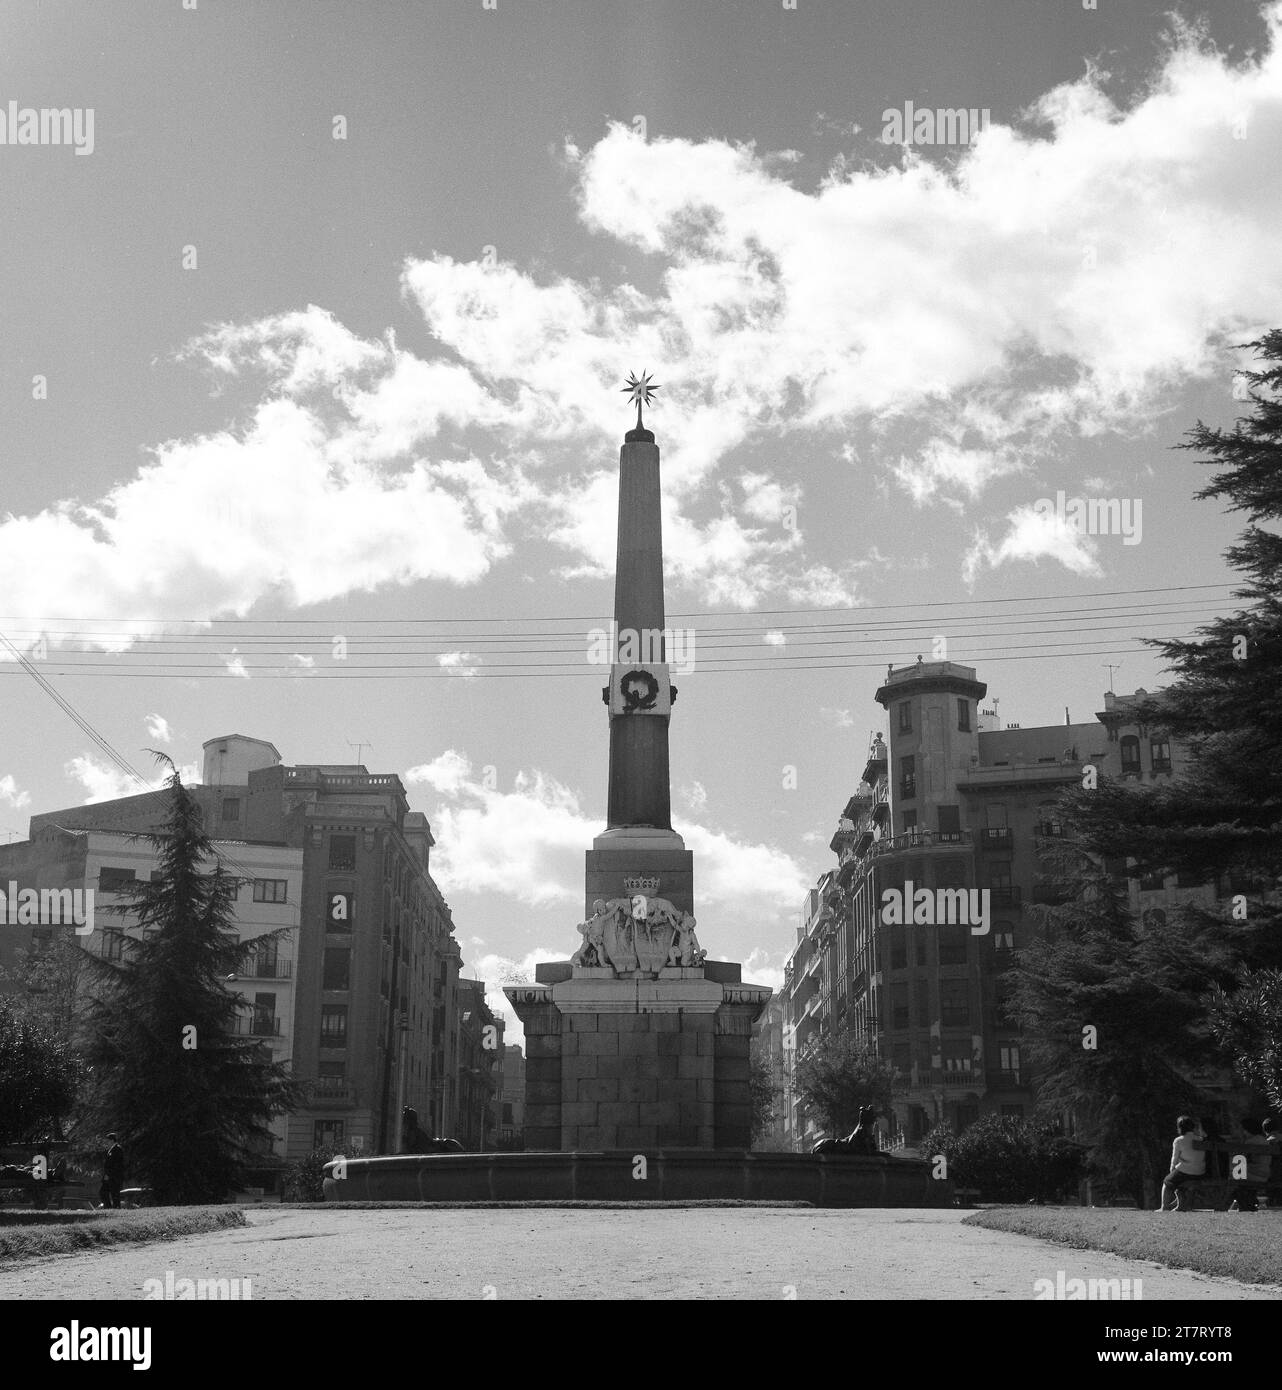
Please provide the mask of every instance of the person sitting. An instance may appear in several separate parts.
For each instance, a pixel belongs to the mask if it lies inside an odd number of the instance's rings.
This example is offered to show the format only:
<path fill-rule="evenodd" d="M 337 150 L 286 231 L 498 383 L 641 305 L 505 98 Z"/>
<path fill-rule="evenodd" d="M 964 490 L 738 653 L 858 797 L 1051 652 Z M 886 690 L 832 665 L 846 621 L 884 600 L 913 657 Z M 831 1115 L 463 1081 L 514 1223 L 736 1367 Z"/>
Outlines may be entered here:
<path fill-rule="evenodd" d="M 1177 1121 L 1177 1135 L 1172 1146 L 1171 1170 L 1162 1183 L 1161 1211 L 1187 1211 L 1191 1209 L 1184 1190 L 1190 1184 L 1203 1180 L 1206 1175 L 1206 1153 L 1202 1145 L 1203 1136 L 1197 1120 L 1189 1116 L 1180 1116 Z"/>
<path fill-rule="evenodd" d="M 1258 1197 L 1270 1181 L 1272 1155 L 1260 1121 L 1250 1116 L 1241 1119 L 1241 1129 L 1246 1137 L 1242 1145 L 1242 1153 L 1231 1156 L 1231 1168 L 1240 1167 L 1239 1159 L 1245 1158 L 1245 1175 L 1234 1182 L 1229 1193 L 1230 1200 L 1228 1211 L 1253 1212 L 1258 1210 Z"/>

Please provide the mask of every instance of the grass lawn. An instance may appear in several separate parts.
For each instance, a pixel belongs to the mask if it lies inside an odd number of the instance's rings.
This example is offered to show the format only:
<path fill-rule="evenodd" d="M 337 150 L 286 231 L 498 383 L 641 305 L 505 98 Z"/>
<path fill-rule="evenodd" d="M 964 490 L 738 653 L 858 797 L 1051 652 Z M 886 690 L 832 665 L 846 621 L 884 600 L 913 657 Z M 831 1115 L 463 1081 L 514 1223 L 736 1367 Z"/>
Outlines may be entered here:
<path fill-rule="evenodd" d="M 1282 1282 L 1282 1209 L 1268 1209 L 1256 1214 L 1227 1212 L 1164 1213 L 1121 1208 L 1033 1207 L 986 1208 L 964 1219 L 967 1224 L 1024 1235 L 1080 1249 L 1095 1249 L 1213 1276 L 1232 1278 L 1246 1283 L 1276 1285 Z"/>
<path fill-rule="evenodd" d="M 162 1240 L 245 1225 L 244 1212 L 237 1207 L 221 1206 L 117 1211 L 0 1211 L 0 1261 L 28 1259 L 76 1252 L 118 1244 Z"/>

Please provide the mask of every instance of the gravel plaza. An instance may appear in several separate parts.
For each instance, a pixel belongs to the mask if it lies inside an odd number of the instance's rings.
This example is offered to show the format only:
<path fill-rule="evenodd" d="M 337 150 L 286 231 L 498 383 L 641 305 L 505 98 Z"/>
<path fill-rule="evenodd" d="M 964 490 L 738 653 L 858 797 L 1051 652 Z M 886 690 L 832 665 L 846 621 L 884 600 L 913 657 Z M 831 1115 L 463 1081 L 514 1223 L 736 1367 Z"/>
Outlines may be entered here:
<path fill-rule="evenodd" d="M 765 1208 L 561 1209 L 540 1208 L 355 1210 L 249 1207 L 246 1227 L 177 1240 L 20 1262 L 0 1269 L 0 1299 L 143 1299 L 148 1280 L 217 1279 L 248 1281 L 253 1300 L 540 1299 L 544 1300 L 675 1299 L 1030 1300 L 1038 1279 L 1142 1279 L 1144 1300 L 1275 1300 L 1278 1291 L 965 1225 L 962 1210 Z"/>

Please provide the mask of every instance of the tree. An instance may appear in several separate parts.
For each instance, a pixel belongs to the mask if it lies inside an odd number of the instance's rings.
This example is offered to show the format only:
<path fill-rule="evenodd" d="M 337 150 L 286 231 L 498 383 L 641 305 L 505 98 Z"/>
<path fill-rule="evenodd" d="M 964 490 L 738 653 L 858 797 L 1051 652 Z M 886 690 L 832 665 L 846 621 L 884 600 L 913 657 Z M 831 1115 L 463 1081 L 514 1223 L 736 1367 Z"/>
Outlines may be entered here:
<path fill-rule="evenodd" d="M 961 1187 L 978 1189 L 986 1201 L 1058 1200 L 1073 1191 L 1084 1169 L 1083 1146 L 1057 1135 L 1049 1126 L 1031 1124 L 1023 1119 L 989 1113 L 957 1135 L 946 1125 L 933 1128 L 922 1142 L 920 1151 L 928 1160 L 942 1154 L 947 1162 L 947 1176 Z"/>
<path fill-rule="evenodd" d="M 1271 1106 L 1282 1112 L 1282 970 L 1244 972 L 1233 992 L 1217 991 L 1212 1005 L 1211 1024 L 1216 1036 L 1232 1057 L 1238 1074 L 1266 1096 Z"/>
<path fill-rule="evenodd" d="M 893 1066 L 881 1060 L 863 1039 L 844 1029 L 834 1035 L 820 1037 L 796 1064 L 796 1092 L 803 1107 L 819 1118 L 832 1135 L 844 1134 L 855 1126 L 861 1108 L 871 1105 L 882 1115 L 891 1112 L 891 1100 L 899 1075 Z"/>
<path fill-rule="evenodd" d="M 41 1139 L 60 1130 L 61 1119 L 74 1102 L 79 1070 L 77 1062 L 67 1043 L 54 1035 L 42 1022 L 16 1009 L 11 1001 L 0 996 L 0 1142 L 25 1142 Z"/>
<path fill-rule="evenodd" d="M 119 962 L 87 956 L 96 985 L 89 1006 L 86 1051 L 95 1073 L 94 1118 L 102 1129 L 118 1131 L 132 1170 L 151 1186 L 159 1203 L 216 1202 L 245 1180 L 245 1169 L 270 1135 L 268 1121 L 298 1103 L 299 1093 L 284 1064 L 271 1063 L 258 1041 L 235 1034 L 238 997 L 223 982 L 246 965 L 257 943 L 237 941 L 234 903 L 241 880 L 229 874 L 203 829 L 200 807 L 170 763 L 168 819 L 159 833 L 141 836 L 155 847 L 161 868 L 155 880 L 135 886 L 120 911 L 135 914 L 141 934 L 131 937 Z"/>
<path fill-rule="evenodd" d="M 772 1066 L 767 1056 L 756 1051 L 754 1038 L 754 1049 L 750 1057 L 749 1086 L 749 1095 L 752 1113 L 751 1124 L 751 1135 L 753 1142 L 765 1136 L 773 1125 L 775 1104 L 778 1097 L 778 1090 Z"/>
<path fill-rule="evenodd" d="M 1180 870 L 1210 877 L 1228 873 L 1251 885 L 1256 896 L 1249 913 L 1259 928 L 1252 943 L 1252 964 L 1282 964 L 1282 906 L 1270 892 L 1282 871 L 1282 535 L 1259 524 L 1282 524 L 1282 329 L 1275 329 L 1249 345 L 1264 362 L 1263 370 L 1248 372 L 1254 409 L 1227 431 L 1198 422 L 1178 447 L 1210 454 L 1203 462 L 1220 469 L 1196 498 L 1227 498 L 1229 510 L 1245 513 L 1248 523 L 1237 543 L 1224 552 L 1227 561 L 1247 577 L 1233 598 L 1251 600 L 1251 606 L 1204 624 L 1193 641 L 1145 640 L 1164 655 L 1177 679 L 1134 710 L 1135 717 L 1187 745 L 1191 766 L 1176 784 L 1141 785 L 1103 781 L 1097 791 L 1078 789 L 1067 797 L 1067 811 L 1082 846 L 1100 856 L 1130 856 L 1138 873 Z"/>
<path fill-rule="evenodd" d="M 1162 925 L 1138 923 L 1130 912 L 1125 888 L 1080 851 L 1064 846 L 1060 859 L 1076 853 L 1072 900 L 1056 907 L 1032 907 L 1042 928 L 1009 975 L 1008 1015 L 1018 1024 L 1036 1078 L 1039 1112 L 1048 1117 L 1073 1114 L 1079 1137 L 1093 1146 L 1092 1163 L 1143 1203 L 1163 1177 L 1175 1119 L 1183 1111 L 1196 1110 L 1208 1097 L 1189 1077 L 1214 1055 L 1205 1002 L 1208 988 L 1231 985 L 1240 955 L 1240 927 L 1194 908 L 1174 913 Z"/>

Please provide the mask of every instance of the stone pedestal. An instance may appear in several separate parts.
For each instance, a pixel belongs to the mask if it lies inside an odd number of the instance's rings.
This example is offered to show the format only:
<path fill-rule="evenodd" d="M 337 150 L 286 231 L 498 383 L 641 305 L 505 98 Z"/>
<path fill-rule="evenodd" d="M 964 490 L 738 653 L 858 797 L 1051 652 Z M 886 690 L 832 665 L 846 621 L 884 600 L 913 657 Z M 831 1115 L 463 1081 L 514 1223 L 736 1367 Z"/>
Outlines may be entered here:
<path fill-rule="evenodd" d="M 681 911 L 693 914 L 693 857 L 676 831 L 644 828 L 607 831 L 595 837 L 592 849 L 586 853 L 585 894 L 585 918 L 592 915 L 594 901 L 633 897 L 637 890 L 625 885 L 625 880 L 647 879 L 659 883 L 645 895 L 665 898 Z"/>
<path fill-rule="evenodd" d="M 747 1149 L 750 1145 L 749 1049 L 752 1025 L 769 1000 L 770 988 L 739 984 L 739 968 L 720 961 L 713 980 L 705 968 L 669 968 L 652 977 L 639 971 L 629 978 L 613 978 L 613 972 L 557 965 L 539 967 L 541 983 L 504 989 L 525 1029 L 527 1047 L 525 1129 L 526 1150 L 587 1151 L 671 1147 Z"/>

